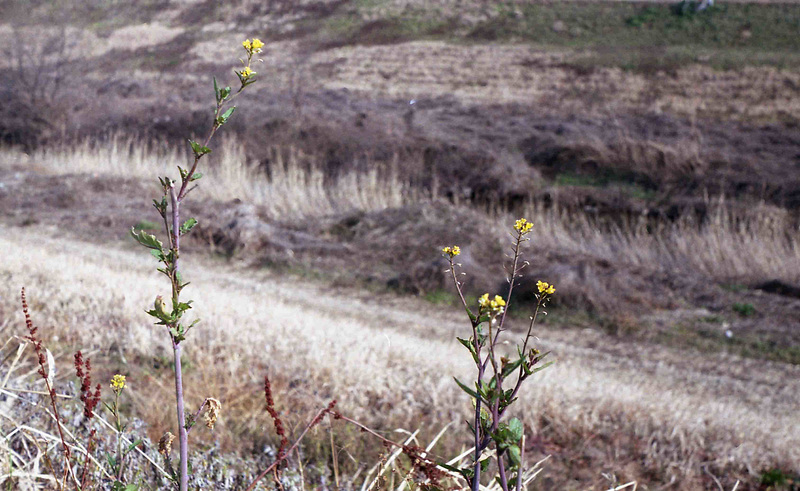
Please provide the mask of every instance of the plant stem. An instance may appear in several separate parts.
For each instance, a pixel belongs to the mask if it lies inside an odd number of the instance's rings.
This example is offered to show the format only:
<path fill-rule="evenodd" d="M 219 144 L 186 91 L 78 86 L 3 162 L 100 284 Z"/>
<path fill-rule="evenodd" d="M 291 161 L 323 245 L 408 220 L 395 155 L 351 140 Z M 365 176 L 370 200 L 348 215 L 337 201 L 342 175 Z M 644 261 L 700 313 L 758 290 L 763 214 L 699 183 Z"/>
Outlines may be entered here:
<path fill-rule="evenodd" d="M 181 354 L 182 350 L 181 342 L 173 336 L 172 341 L 174 354 L 176 397 L 176 405 L 180 450 L 180 465 L 179 472 L 180 478 L 179 491 L 187 491 L 188 487 L 188 433 L 186 428 L 182 376 Z M 172 211 L 172 241 L 174 256 L 173 260 L 172 285 L 173 308 L 178 303 L 179 287 L 178 275 L 179 267 L 180 233 L 180 201 L 173 184 L 169 189 Z M 171 327 L 178 329 L 177 325 Z"/>
<path fill-rule="evenodd" d="M 173 341 L 173 345 L 175 364 L 176 402 L 180 448 L 180 491 L 187 491 L 188 487 L 188 433 L 185 426 L 185 418 L 183 394 L 182 380 L 181 357 L 182 347 L 180 343 Z"/>
<path fill-rule="evenodd" d="M 122 425 L 118 406 L 119 392 L 115 392 L 114 410 L 114 414 L 116 422 L 117 436 L 117 480 L 121 482 L 123 470 L 122 436 Z"/>
<path fill-rule="evenodd" d="M 520 491 L 522 482 L 523 474 L 524 455 L 525 447 L 525 442 L 524 425 L 523 428 L 523 433 L 520 444 L 520 462 L 517 469 L 517 479 L 515 485 L 515 491 Z"/>
<path fill-rule="evenodd" d="M 498 469 L 500 480 L 500 486 L 503 491 L 508 491 L 508 485 L 506 472 L 505 465 L 502 454 L 498 454 L 497 458 L 498 464 Z"/>
<path fill-rule="evenodd" d="M 472 484 L 472 491 L 479 491 L 480 483 L 480 476 L 481 466 L 480 459 L 483 449 L 481 445 L 480 431 L 481 427 L 481 396 L 476 399 L 474 426 L 475 438 L 475 461 L 474 476 Z M 477 363 L 478 367 L 478 387 L 480 390 L 480 387 L 484 372 L 484 364 L 479 362 Z M 478 347 L 478 358 L 480 361 L 480 352 Z"/>

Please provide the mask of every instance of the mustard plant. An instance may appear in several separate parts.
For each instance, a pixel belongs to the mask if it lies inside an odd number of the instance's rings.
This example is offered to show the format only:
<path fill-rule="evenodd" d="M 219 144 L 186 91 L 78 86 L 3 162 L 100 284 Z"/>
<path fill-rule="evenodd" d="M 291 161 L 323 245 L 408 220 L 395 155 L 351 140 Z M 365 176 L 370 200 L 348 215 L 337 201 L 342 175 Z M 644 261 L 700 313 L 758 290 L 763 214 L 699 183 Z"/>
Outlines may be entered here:
<path fill-rule="evenodd" d="M 163 192 L 161 199 L 154 199 L 153 204 L 162 219 L 167 239 L 166 245 L 155 236 L 143 231 L 137 232 L 132 227 L 131 234 L 140 244 L 149 249 L 152 255 L 163 265 L 157 270 L 168 278 L 171 288 L 171 295 L 169 301 L 157 295 L 153 308 L 146 312 L 157 320 L 156 324 L 165 326 L 165 330 L 170 338 L 174 357 L 174 366 L 178 441 L 180 454 L 179 469 L 176 476 L 179 490 L 186 491 L 188 486 L 188 433 L 194 422 L 191 417 L 187 419 L 184 401 L 182 363 L 182 344 L 191 328 L 200 321 L 196 318 L 188 324 L 183 317 L 192 307 L 192 300 L 181 300 L 181 293 L 188 284 L 182 276 L 179 261 L 181 253 L 181 237 L 191 232 L 198 222 L 194 217 L 181 222 L 181 205 L 203 175 L 198 170 L 200 160 L 211 152 L 209 145 L 214 135 L 232 116 L 236 108 L 232 103 L 247 87 L 256 82 L 256 72 L 252 67 L 254 56 L 262 52 L 264 43 L 258 39 L 247 39 L 242 44 L 246 56 L 240 60 L 244 67 L 234 71 L 240 83 L 234 91 L 230 86 L 220 87 L 215 77 L 213 84 L 216 102 L 211 128 L 202 143 L 189 139 L 189 144 L 194 157 L 189 168 L 178 167 L 179 181 L 168 176 L 158 178 Z M 208 405 L 208 398 L 198 412 Z M 214 411 L 219 413 L 219 406 Z"/>
<path fill-rule="evenodd" d="M 123 448 L 123 435 L 128 425 L 122 423 L 122 416 L 119 409 L 119 398 L 123 391 L 127 387 L 125 375 L 117 374 L 111 378 L 110 386 L 114 394 L 114 400 L 110 403 L 102 402 L 113 417 L 114 428 L 117 434 L 116 451 L 116 455 L 106 455 L 106 458 L 120 486 L 122 485 L 123 475 L 125 468 L 125 457 L 143 442 L 141 440 L 137 440 L 128 445 L 127 448 Z"/>
<path fill-rule="evenodd" d="M 467 424 L 474 438 L 474 459 L 471 466 L 461 468 L 438 464 L 460 474 L 469 482 L 473 491 L 479 491 L 482 472 L 487 471 L 491 460 L 484 457 L 484 452 L 492 446 L 496 453 L 497 483 L 503 491 L 513 489 L 520 490 L 522 484 L 524 445 L 524 425 L 518 418 L 504 419 L 508 410 L 516 400 L 523 382 L 535 373 L 548 367 L 551 363 L 541 363 L 548 353 L 543 353 L 530 345 L 534 326 L 538 316 L 556 290 L 554 286 L 541 280 L 537 282 L 536 306 L 521 344 L 516 346 L 516 355 L 510 357 L 502 356 L 498 351 L 498 342 L 507 328 L 506 323 L 508 310 L 514 288 L 528 263 L 522 260 L 522 247 L 528 240 L 533 224 L 522 217 L 514 223 L 512 238 L 512 265 L 507 279 L 508 289 L 505 296 L 485 294 L 478 298 L 477 313 L 473 312 L 466 300 L 459 271 L 460 265 L 455 258 L 461 254 L 459 246 L 449 246 L 442 249 L 442 253 L 449 260 L 449 270 L 459 297 L 471 323 L 471 337 L 457 339 L 469 352 L 475 364 L 476 376 L 474 383 L 468 385 L 455 378 L 457 385 L 472 398 L 474 409 L 474 418 Z"/>

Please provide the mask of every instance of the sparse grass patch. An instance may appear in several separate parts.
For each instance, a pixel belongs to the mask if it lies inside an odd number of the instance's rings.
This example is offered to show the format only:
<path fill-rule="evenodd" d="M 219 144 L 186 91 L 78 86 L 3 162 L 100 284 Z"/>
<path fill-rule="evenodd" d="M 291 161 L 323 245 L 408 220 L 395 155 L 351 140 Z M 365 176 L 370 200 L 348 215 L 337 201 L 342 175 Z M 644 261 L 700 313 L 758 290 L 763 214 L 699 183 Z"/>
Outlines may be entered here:
<path fill-rule="evenodd" d="M 617 174 L 613 172 L 608 172 L 589 174 L 563 172 L 556 175 L 553 183 L 557 186 L 567 186 L 611 188 L 619 190 L 623 194 L 632 198 L 650 201 L 656 198 L 657 194 L 656 190 L 637 183 L 631 176 L 625 176 Z"/>
<path fill-rule="evenodd" d="M 438 305 L 451 306 L 457 304 L 458 300 L 457 297 L 450 292 L 446 290 L 435 290 L 433 291 L 425 292 L 423 295 L 423 299 L 428 302 L 434 305 Z"/>
<path fill-rule="evenodd" d="M 733 303 L 732 310 L 743 317 L 748 317 L 754 315 L 756 312 L 754 305 L 750 303 Z"/>
<path fill-rule="evenodd" d="M 681 323 L 668 330 L 658 332 L 654 338 L 656 342 L 673 347 L 694 349 L 703 352 L 712 353 L 727 352 L 750 359 L 774 361 L 796 365 L 800 365 L 800 346 L 788 346 L 773 340 L 766 340 L 750 335 L 746 332 L 735 332 L 729 337 L 721 329 L 710 329 L 685 323 Z"/>

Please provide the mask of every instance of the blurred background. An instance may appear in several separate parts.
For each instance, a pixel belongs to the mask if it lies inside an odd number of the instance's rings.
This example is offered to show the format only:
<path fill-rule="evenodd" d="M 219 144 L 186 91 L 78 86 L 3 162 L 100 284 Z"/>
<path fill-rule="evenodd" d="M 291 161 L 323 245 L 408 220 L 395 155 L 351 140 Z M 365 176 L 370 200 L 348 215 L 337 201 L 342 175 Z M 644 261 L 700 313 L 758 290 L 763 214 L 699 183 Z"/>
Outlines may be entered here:
<path fill-rule="evenodd" d="M 80 342 L 96 348 L 109 367 L 131 369 L 155 388 L 165 347 L 140 341 L 149 323 L 137 310 L 148 304 L 151 291 L 108 297 L 108 289 L 89 293 L 100 276 L 120 282 L 110 250 L 131 254 L 129 227 L 152 231 L 160 226 L 148 198 L 158 196 L 156 177 L 188 159 L 186 139 L 202 136 L 211 125 L 214 104 L 212 78 L 233 86 L 243 39 L 257 37 L 267 44 L 255 68 L 259 81 L 238 100 L 238 110 L 213 144 L 205 179 L 187 206 L 200 222 L 188 245 L 217 289 L 252 289 L 252 298 L 235 315 L 276 323 L 258 286 L 238 280 L 265 273 L 290 320 L 312 310 L 337 330 L 359 321 L 358 344 L 400 330 L 404 336 L 378 363 L 389 379 L 348 402 L 385 429 L 420 423 L 433 435 L 465 408 L 430 399 L 429 391 L 412 388 L 414 412 L 396 414 L 383 408 L 404 402 L 389 380 L 447 385 L 449 367 L 403 375 L 405 367 L 434 362 L 406 348 L 433 339 L 450 349 L 460 310 L 439 249 L 458 243 L 471 301 L 485 291 L 504 293 L 510 225 L 522 215 L 535 225 L 517 298 L 516 332 L 523 332 L 537 279 L 551 281 L 559 290 L 541 328 L 541 342 L 561 361 L 528 405 L 532 459 L 552 455 L 534 489 L 595 489 L 634 480 L 651 489 L 729 489 L 740 479 L 740 489 L 795 489 L 800 469 L 800 315 L 800 1 L 647 1 L 323 0 L 137 1 L 0 1 L 0 227 L 4 257 L 24 248 L 27 254 L 1 264 L 0 326 L 8 333 L 19 327 L 16 299 L 20 281 L 39 289 L 42 312 L 67 352 Z M 320 353 L 293 354 L 311 337 L 327 336 L 301 323 L 276 344 L 267 335 L 252 356 L 280 360 L 300 371 L 277 375 L 299 412 L 353 383 L 343 375 L 322 392 L 312 389 L 332 377 L 325 361 L 308 366 Z M 270 427 L 256 400 L 237 406 L 241 423 L 223 426 L 220 449 L 252 455 L 272 438 L 257 428 Z M 229 369 L 227 378 L 215 372 L 213 363 L 195 369 L 212 386 L 253 390 L 259 379 L 246 362 Z M 219 318 L 194 356 L 199 365 L 237 347 L 213 332 L 235 322 L 220 305 Z M 135 403 L 155 439 L 170 419 L 142 399 Z M 100 339 L 88 327 L 113 325 L 141 337 Z M 353 456 L 349 475 L 380 452 L 348 447 Z M 61 262 L 80 256 L 76 270 L 50 274 Z M 327 457 L 318 449 L 322 476 Z M 147 368 L 130 368 L 131 357 Z"/>

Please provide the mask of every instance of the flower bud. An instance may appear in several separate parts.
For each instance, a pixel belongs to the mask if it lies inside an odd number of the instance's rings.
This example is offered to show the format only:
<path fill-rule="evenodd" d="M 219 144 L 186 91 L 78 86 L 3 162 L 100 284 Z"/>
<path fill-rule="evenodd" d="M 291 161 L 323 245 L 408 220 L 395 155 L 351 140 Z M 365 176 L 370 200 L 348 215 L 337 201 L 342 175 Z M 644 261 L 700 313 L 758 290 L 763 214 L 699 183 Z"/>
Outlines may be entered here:
<path fill-rule="evenodd" d="M 167 304 L 163 298 L 163 297 L 159 295 L 155 298 L 154 307 L 157 313 L 161 315 L 168 316 L 171 314 L 168 310 Z"/>

